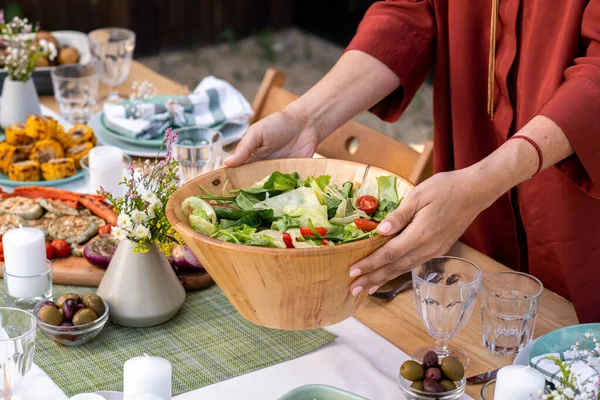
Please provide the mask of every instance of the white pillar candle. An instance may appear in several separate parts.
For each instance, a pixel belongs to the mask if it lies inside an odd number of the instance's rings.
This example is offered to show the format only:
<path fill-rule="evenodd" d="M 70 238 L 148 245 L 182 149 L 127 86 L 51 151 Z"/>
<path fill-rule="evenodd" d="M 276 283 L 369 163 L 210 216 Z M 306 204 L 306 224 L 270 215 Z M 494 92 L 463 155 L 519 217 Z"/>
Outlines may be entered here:
<path fill-rule="evenodd" d="M 117 147 L 111 146 L 99 146 L 91 149 L 88 154 L 89 176 L 90 189 L 94 192 L 102 188 L 117 197 L 122 197 L 125 193 L 125 188 L 118 183 L 123 180 L 125 166 L 124 163 L 124 158 L 122 150 Z"/>
<path fill-rule="evenodd" d="M 136 357 L 129 360 L 124 364 L 124 398 L 143 395 L 153 395 L 165 400 L 170 400 L 172 393 L 172 366 L 170 362 L 163 358 L 144 355 L 140 357 Z"/>
<path fill-rule="evenodd" d="M 540 392 L 543 392 L 545 384 L 545 378 L 542 373 L 528 366 L 520 365 L 511 365 L 501 368 L 498 372 L 495 387 L 494 398 L 501 400 L 507 399 L 514 400 L 526 400 L 537 399 Z"/>
<path fill-rule="evenodd" d="M 51 284 L 47 275 L 40 275 L 48 271 L 45 247 L 45 239 L 42 231 L 35 228 L 17 228 L 8 231 L 2 238 L 5 260 L 5 269 L 8 274 L 13 275 L 5 277 L 9 295 L 16 298 L 32 298 L 46 294 L 50 289 Z"/>

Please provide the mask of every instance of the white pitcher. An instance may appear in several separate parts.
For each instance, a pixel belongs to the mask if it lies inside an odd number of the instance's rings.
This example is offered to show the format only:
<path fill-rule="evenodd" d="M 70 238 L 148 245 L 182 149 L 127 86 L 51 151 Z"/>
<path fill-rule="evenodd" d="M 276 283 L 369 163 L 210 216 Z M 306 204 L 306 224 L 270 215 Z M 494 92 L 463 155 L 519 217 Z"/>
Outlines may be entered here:
<path fill-rule="evenodd" d="M 36 89 L 31 78 L 25 82 L 15 81 L 7 77 L 4 80 L 2 92 L 2 100 L 0 106 L 0 126 L 5 130 L 10 124 L 26 122 L 29 115 L 41 115 L 40 104 Z"/>

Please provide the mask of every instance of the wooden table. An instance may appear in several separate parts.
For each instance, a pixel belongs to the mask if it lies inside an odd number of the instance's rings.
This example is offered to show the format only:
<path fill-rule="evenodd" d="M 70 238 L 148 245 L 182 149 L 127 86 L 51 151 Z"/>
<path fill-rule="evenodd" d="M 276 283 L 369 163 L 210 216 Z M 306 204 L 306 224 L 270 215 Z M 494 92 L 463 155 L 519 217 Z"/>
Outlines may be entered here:
<path fill-rule="evenodd" d="M 418 348 L 435 342 L 426 332 L 416 313 L 412 290 L 399 295 L 391 302 L 369 298 L 356 314 L 356 318 L 409 355 Z M 469 323 L 451 342 L 466 351 L 472 360 L 467 372 L 469 376 L 498 368 L 511 363 L 512 358 L 493 355 L 484 348 L 481 342 L 481 315 L 477 304 Z M 545 290 L 541 298 L 539 314 L 534 336 L 540 336 L 561 327 L 578 324 L 574 309 L 570 302 L 552 292 Z M 157 88 L 161 94 L 184 94 L 189 92 L 188 88 L 160 75 L 134 60 L 129 78 L 121 87 L 121 92 L 126 94 L 130 92 L 131 84 L 135 81 L 151 81 Z M 509 269 L 477 251 L 461 243 L 457 243 L 449 254 L 470 260 L 480 267 L 484 275 Z M 44 96 L 40 99 L 46 106 L 58 112 L 58 106 L 52 96 Z M 474 398 L 480 398 L 481 385 L 469 385 L 466 392 Z M 102 88 L 100 93 L 105 93 L 106 89 Z"/>

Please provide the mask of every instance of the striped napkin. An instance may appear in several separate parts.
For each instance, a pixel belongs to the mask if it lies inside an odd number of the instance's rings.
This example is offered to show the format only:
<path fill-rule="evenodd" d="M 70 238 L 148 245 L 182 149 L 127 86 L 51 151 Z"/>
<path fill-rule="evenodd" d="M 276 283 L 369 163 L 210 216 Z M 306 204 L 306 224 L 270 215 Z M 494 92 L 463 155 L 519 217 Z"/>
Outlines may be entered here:
<path fill-rule="evenodd" d="M 163 134 L 166 128 L 198 125 L 210 127 L 219 130 L 226 124 L 231 124 L 242 127 L 235 132 L 245 132 L 249 119 L 253 114 L 251 106 L 241 93 L 226 81 L 210 76 L 203 79 L 191 95 L 175 97 L 164 103 L 105 104 L 103 108 L 105 125 L 110 129 L 124 136 L 143 140 L 156 138 Z"/>
<path fill-rule="evenodd" d="M 567 351 L 562 353 L 558 353 L 544 354 L 531 359 L 530 365 L 544 374 L 547 381 L 551 382 L 556 385 L 560 383 L 562 375 L 560 370 L 553 360 L 548 359 L 548 357 L 555 357 L 568 362 L 571 370 L 577 377 L 578 386 L 587 388 L 587 390 L 597 393 L 597 383 L 600 376 L 597 369 L 600 364 L 600 358 L 594 358 L 590 361 L 584 352 L 579 352 Z"/>

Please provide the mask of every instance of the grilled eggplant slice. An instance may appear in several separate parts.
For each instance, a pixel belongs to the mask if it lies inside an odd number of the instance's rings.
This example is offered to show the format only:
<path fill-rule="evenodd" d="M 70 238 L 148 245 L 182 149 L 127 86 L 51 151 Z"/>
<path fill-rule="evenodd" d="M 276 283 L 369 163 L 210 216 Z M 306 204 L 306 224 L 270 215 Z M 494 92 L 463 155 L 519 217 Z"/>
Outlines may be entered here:
<path fill-rule="evenodd" d="M 57 217 L 56 215 L 48 212 L 40 218 L 36 220 L 26 221 L 27 226 L 37 228 L 43 231 L 47 239 L 50 237 L 49 230 L 50 225 Z"/>
<path fill-rule="evenodd" d="M 50 236 L 54 239 L 62 239 L 71 244 L 75 243 L 80 244 L 85 243 L 98 233 L 98 225 L 88 218 L 68 215 L 70 216 L 62 216 L 57 218 L 50 224 L 49 229 Z"/>
<path fill-rule="evenodd" d="M 18 228 L 25 225 L 25 220 L 18 216 L 10 214 L 7 214 L 0 216 L 0 235 L 3 235 L 11 229 Z"/>
<path fill-rule="evenodd" d="M 35 200 L 18 196 L 10 197 L 0 201 L 0 215 L 9 214 L 18 216 L 28 220 L 35 220 L 39 218 L 43 215 L 43 210 Z"/>
<path fill-rule="evenodd" d="M 61 216 L 70 215 L 75 216 L 79 215 L 79 211 L 76 209 L 70 206 L 54 200 L 41 198 L 37 200 L 39 205 L 49 213 L 53 214 L 56 216 Z"/>

